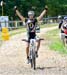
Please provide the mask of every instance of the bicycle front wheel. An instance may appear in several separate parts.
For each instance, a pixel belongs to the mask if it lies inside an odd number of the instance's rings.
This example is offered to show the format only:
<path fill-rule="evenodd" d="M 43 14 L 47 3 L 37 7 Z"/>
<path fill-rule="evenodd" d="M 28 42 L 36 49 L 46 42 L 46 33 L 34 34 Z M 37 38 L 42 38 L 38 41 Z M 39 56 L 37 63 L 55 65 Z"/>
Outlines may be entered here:
<path fill-rule="evenodd" d="M 32 55 L 32 66 L 35 71 L 36 68 L 36 59 L 35 52 L 33 52 Z"/>

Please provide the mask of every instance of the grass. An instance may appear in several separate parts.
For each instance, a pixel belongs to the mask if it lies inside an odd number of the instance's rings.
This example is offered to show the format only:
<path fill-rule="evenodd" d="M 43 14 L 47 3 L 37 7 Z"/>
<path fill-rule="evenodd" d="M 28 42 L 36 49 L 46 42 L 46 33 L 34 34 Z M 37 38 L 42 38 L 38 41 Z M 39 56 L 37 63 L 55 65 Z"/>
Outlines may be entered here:
<path fill-rule="evenodd" d="M 64 46 L 59 36 L 59 30 L 57 29 L 53 30 L 50 31 L 46 33 L 48 34 L 45 34 L 46 39 L 50 41 L 50 44 L 49 42 L 48 47 L 51 49 L 49 50 L 53 50 L 56 51 L 62 54 L 67 54 L 67 50 Z"/>
<path fill-rule="evenodd" d="M 26 31 L 26 28 L 21 28 L 19 29 L 8 32 L 10 33 L 10 37 L 11 36 L 22 33 Z"/>
<path fill-rule="evenodd" d="M 56 23 L 54 24 L 46 24 L 40 25 L 40 28 L 45 28 L 46 26 L 46 28 L 55 26 L 59 25 Z"/>

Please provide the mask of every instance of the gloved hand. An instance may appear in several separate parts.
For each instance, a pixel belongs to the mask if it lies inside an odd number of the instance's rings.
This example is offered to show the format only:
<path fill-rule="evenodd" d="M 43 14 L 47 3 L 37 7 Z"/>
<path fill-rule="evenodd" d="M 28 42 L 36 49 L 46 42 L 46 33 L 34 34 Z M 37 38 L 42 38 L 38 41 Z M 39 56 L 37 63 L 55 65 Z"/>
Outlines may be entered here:
<path fill-rule="evenodd" d="M 14 16 L 16 16 L 16 10 L 18 10 L 17 6 L 14 6 L 13 10 L 14 12 Z"/>
<path fill-rule="evenodd" d="M 14 10 L 16 11 L 18 9 L 17 6 L 14 6 Z"/>
<path fill-rule="evenodd" d="M 46 4 L 45 9 L 46 10 L 48 10 L 48 6 Z"/>

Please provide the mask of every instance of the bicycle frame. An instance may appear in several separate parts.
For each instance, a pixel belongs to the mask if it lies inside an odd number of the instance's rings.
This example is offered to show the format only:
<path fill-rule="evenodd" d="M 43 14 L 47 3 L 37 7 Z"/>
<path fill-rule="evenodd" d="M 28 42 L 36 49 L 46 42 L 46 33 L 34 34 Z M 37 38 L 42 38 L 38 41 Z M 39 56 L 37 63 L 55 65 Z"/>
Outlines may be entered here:
<path fill-rule="evenodd" d="M 33 49 L 34 54 L 36 50 L 36 39 L 31 39 L 30 42 L 30 46 L 29 51 L 30 57 L 32 60 L 32 58 L 31 54 L 33 53 L 31 53 Z"/>
<path fill-rule="evenodd" d="M 31 67 L 35 70 L 36 66 L 36 53 L 35 52 L 37 47 L 36 46 L 36 39 L 31 39 L 30 41 L 30 45 L 29 54 L 29 58 L 31 62 L 29 63 L 31 63 Z"/>
<path fill-rule="evenodd" d="M 29 50 L 29 59 L 31 66 L 35 71 L 36 68 L 36 56 L 37 46 L 36 41 L 37 43 L 37 39 L 33 38 L 35 39 L 30 39 L 30 43 Z M 22 41 L 28 42 L 28 40 L 24 39 Z M 45 39 L 42 38 L 39 39 L 40 41 Z"/>

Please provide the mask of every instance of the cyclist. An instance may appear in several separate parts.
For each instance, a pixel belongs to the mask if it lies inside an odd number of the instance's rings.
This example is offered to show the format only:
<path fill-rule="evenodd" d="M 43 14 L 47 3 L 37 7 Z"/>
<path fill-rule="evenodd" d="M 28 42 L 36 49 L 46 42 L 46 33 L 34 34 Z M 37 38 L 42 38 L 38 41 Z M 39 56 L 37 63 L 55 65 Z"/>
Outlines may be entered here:
<path fill-rule="evenodd" d="M 30 39 L 34 39 L 36 36 L 36 29 L 35 26 L 36 28 L 36 23 L 41 20 L 46 13 L 48 9 L 48 7 L 46 5 L 44 11 L 41 13 L 39 17 L 35 18 L 35 14 L 34 11 L 29 11 L 28 14 L 28 18 L 23 17 L 19 11 L 18 10 L 16 6 L 14 7 L 16 12 L 16 13 L 18 16 L 22 21 L 23 23 L 24 21 L 27 27 L 28 32 L 27 30 L 28 36 L 28 43 L 26 49 L 27 58 L 29 61 L 29 49 Z M 38 42 L 36 54 L 38 57 L 38 52 L 40 45 L 40 40 L 38 40 Z"/>
<path fill-rule="evenodd" d="M 65 46 L 65 42 L 64 39 L 66 38 L 67 40 L 67 35 L 64 34 L 67 34 L 67 17 L 66 15 L 62 21 L 61 21 L 59 25 L 59 29 L 61 29 L 61 38 Z"/>

